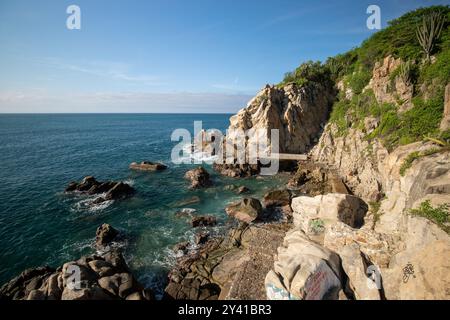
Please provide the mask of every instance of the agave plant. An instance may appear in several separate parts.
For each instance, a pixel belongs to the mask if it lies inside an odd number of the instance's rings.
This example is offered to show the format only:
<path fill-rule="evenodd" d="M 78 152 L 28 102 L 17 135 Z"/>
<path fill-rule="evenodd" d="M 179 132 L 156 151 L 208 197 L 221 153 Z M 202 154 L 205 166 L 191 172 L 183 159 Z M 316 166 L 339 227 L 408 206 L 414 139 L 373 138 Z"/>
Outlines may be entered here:
<path fill-rule="evenodd" d="M 422 24 L 417 26 L 416 33 L 419 43 L 424 51 L 425 52 L 427 61 L 430 61 L 432 52 L 438 38 L 439 38 L 445 22 L 445 17 L 440 11 L 435 11 L 426 16 L 422 17 Z"/>

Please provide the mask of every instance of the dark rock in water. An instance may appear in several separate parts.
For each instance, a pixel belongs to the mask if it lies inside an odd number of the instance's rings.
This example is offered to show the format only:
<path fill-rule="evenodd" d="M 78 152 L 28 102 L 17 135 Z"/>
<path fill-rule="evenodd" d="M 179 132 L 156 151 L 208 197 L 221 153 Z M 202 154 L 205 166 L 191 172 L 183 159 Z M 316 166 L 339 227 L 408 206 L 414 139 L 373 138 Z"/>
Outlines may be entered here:
<path fill-rule="evenodd" d="M 97 228 L 96 235 L 96 245 L 101 246 L 105 246 L 111 243 L 114 239 L 119 233 L 119 232 L 110 225 L 108 224 L 104 224 Z"/>
<path fill-rule="evenodd" d="M 192 227 L 194 228 L 202 226 L 213 226 L 217 224 L 217 220 L 216 217 L 212 216 L 197 216 L 192 218 L 191 223 Z"/>
<path fill-rule="evenodd" d="M 186 179 L 190 180 L 191 184 L 190 188 L 195 189 L 208 187 L 212 185 L 212 181 L 210 180 L 210 176 L 208 172 L 202 167 L 198 167 L 198 168 L 188 171 L 185 175 L 185 179 Z"/>
<path fill-rule="evenodd" d="M 263 199 L 264 205 L 268 208 L 277 207 L 281 207 L 290 205 L 291 201 L 291 194 L 289 190 L 274 190 L 265 194 Z"/>
<path fill-rule="evenodd" d="M 193 196 L 193 197 L 186 199 L 180 201 L 175 203 L 173 206 L 176 207 L 184 207 L 188 205 L 199 203 L 202 200 L 197 196 Z"/>
<path fill-rule="evenodd" d="M 250 223 L 260 218 L 263 211 L 262 206 L 259 200 L 252 198 L 245 198 L 240 201 L 233 203 L 226 207 L 225 212 L 226 210 L 227 214 L 243 222 Z"/>
<path fill-rule="evenodd" d="M 242 186 L 238 188 L 236 192 L 237 194 L 241 194 L 246 193 L 250 191 L 250 189 L 244 186 Z"/>
<path fill-rule="evenodd" d="M 209 233 L 207 232 L 200 232 L 195 235 L 195 243 L 196 245 L 200 245 L 204 244 L 208 241 L 209 237 Z"/>
<path fill-rule="evenodd" d="M 106 200 L 112 200 L 123 199 L 133 194 L 135 190 L 130 186 L 129 185 L 122 182 L 118 182 L 113 188 L 108 191 L 105 197 Z"/>
<path fill-rule="evenodd" d="M 221 174 L 221 175 L 231 177 L 248 177 L 256 175 L 260 173 L 260 165 L 256 164 L 240 164 L 242 165 L 234 164 L 214 164 L 213 166 L 214 170 Z"/>
<path fill-rule="evenodd" d="M 95 200 L 92 204 L 97 204 L 101 203 L 105 201 L 113 200 L 117 200 L 126 198 L 132 195 L 136 191 L 132 187 L 125 183 L 121 182 L 107 181 L 109 182 L 98 182 L 93 176 L 88 176 L 83 179 L 80 183 L 75 182 L 71 182 L 65 190 L 67 192 L 76 192 L 84 194 L 93 195 L 101 194 L 105 193 L 106 195 Z"/>
<path fill-rule="evenodd" d="M 167 166 L 163 164 L 159 163 L 155 163 L 147 161 L 142 161 L 144 162 L 138 163 L 134 162 L 129 165 L 130 169 L 140 171 L 161 171 L 167 169 Z"/>

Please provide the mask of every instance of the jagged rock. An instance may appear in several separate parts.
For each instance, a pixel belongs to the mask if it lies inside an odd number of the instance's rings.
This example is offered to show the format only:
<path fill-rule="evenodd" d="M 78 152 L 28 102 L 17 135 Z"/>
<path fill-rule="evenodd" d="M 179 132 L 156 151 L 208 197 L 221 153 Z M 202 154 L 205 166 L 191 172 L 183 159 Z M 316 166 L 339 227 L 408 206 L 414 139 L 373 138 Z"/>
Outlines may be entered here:
<path fill-rule="evenodd" d="M 66 287 L 63 292 L 61 298 L 61 300 L 112 300 L 113 298 L 109 295 L 106 292 L 96 285 L 95 285 L 90 288 L 84 288 L 77 290 L 71 289 Z"/>
<path fill-rule="evenodd" d="M 159 163 L 155 163 L 147 161 L 142 161 L 144 162 L 138 163 L 134 162 L 130 164 L 130 169 L 140 171 L 161 171 L 167 169 L 167 166 L 163 164 Z"/>
<path fill-rule="evenodd" d="M 259 200 L 252 198 L 245 198 L 240 201 L 233 203 L 226 207 L 225 211 L 228 215 L 233 217 L 238 220 L 248 223 L 250 223 L 256 220 L 261 217 L 262 211 L 262 206 Z"/>
<path fill-rule="evenodd" d="M 96 235 L 96 244 L 99 246 L 105 246 L 107 245 L 114 240 L 114 238 L 120 233 L 110 225 L 108 224 L 102 224 L 101 226 L 97 228 Z"/>
<path fill-rule="evenodd" d="M 42 283 L 54 273 L 56 270 L 47 266 L 33 269 L 28 269 L 21 273 L 21 274 L 2 286 L 0 289 L 0 299 L 17 300 L 21 300 L 27 298 L 31 291 L 39 289 Z"/>
<path fill-rule="evenodd" d="M 216 163 L 213 165 L 213 169 L 223 176 L 226 176 L 235 178 L 240 177 L 248 177 L 256 175 L 260 173 L 260 165 L 258 164 L 220 164 Z"/>
<path fill-rule="evenodd" d="M 209 233 L 207 232 L 200 232 L 195 235 L 195 237 L 194 241 L 196 245 L 202 245 L 206 243 L 208 241 L 209 237 Z"/>
<path fill-rule="evenodd" d="M 281 207 L 290 205 L 291 201 L 291 194 L 289 190 L 274 190 L 265 194 L 263 200 L 264 205 L 268 208 L 275 207 Z"/>
<path fill-rule="evenodd" d="M 192 218 L 191 223 L 192 227 L 194 228 L 204 226 L 213 226 L 217 224 L 217 220 L 216 217 L 212 216 L 196 216 Z"/>
<path fill-rule="evenodd" d="M 385 234 L 381 234 L 376 232 L 370 228 L 355 229 L 342 222 L 337 222 L 330 225 L 325 229 L 324 234 L 323 245 L 329 249 L 339 254 L 340 254 L 344 247 L 355 244 L 357 244 L 361 252 L 373 263 L 379 267 L 387 267 L 393 252 L 397 249 L 395 245 L 395 237 Z"/>
<path fill-rule="evenodd" d="M 186 179 L 190 180 L 191 184 L 190 188 L 195 189 L 208 187 L 212 185 L 212 181 L 210 180 L 210 176 L 208 172 L 202 167 L 198 167 L 198 168 L 188 171 L 185 175 L 185 179 Z"/>
<path fill-rule="evenodd" d="M 132 195 L 135 191 L 132 187 L 125 183 L 121 182 L 115 182 L 111 181 L 105 182 L 98 182 L 95 178 L 91 176 L 87 176 L 79 183 L 75 182 L 71 182 L 65 190 L 65 192 L 77 192 L 79 193 L 93 195 L 106 193 L 105 196 L 97 198 L 92 204 L 98 204 L 106 201 L 123 199 L 128 197 Z"/>
<path fill-rule="evenodd" d="M 239 130 L 260 129 L 270 130 L 275 129 L 279 129 L 279 139 L 280 143 L 279 148 L 279 153 L 304 153 L 313 142 L 314 138 L 318 135 L 321 130 L 321 126 L 327 119 L 329 108 L 335 97 L 334 87 L 327 87 L 327 84 L 315 84 L 310 86 L 300 87 L 294 84 L 289 84 L 280 88 L 276 86 L 267 86 L 260 91 L 248 104 L 246 108 L 240 110 L 237 114 L 230 118 L 230 124 L 228 132 L 229 138 L 233 139 L 235 133 L 237 134 Z"/>
<path fill-rule="evenodd" d="M 378 102 L 381 103 L 396 103 L 401 101 L 402 110 L 406 110 L 411 107 L 411 101 L 414 91 L 414 87 L 412 83 L 405 83 L 401 77 L 397 77 L 392 80 L 391 75 L 396 69 L 400 67 L 402 63 L 401 59 L 396 59 L 392 56 L 386 56 L 383 61 L 376 62 L 373 71 L 373 75 L 368 87 L 372 89 Z"/>
<path fill-rule="evenodd" d="M 302 196 L 293 199 L 291 204 L 293 211 L 294 224 L 302 229 L 306 233 L 311 233 L 312 221 L 319 219 L 326 225 L 339 221 L 341 221 L 352 227 L 358 228 L 362 226 L 364 222 L 364 218 L 368 208 L 364 201 L 357 197 L 343 194 L 329 194 L 313 197 Z"/>
<path fill-rule="evenodd" d="M 272 300 L 307 300 L 338 299 L 338 295 L 341 288 L 340 260 L 336 254 L 321 246 L 312 242 L 302 231 L 294 229 L 287 233 L 282 246 L 278 248 L 278 254 L 275 260 L 274 267 L 266 276 L 265 285 L 268 298 Z"/>
<path fill-rule="evenodd" d="M 134 193 L 134 189 L 130 186 L 129 185 L 122 182 L 118 182 L 113 188 L 108 191 L 105 197 L 106 200 L 114 200 L 126 198 Z"/>

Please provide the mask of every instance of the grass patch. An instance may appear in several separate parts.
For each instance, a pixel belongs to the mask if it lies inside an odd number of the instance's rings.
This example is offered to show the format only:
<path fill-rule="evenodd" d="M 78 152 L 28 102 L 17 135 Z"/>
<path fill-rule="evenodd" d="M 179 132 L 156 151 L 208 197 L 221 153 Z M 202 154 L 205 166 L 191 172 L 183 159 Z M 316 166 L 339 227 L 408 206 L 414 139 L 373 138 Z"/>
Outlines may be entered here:
<path fill-rule="evenodd" d="M 419 208 L 410 210 L 410 214 L 414 216 L 418 216 L 426 218 L 435 223 L 440 227 L 446 232 L 450 235 L 450 228 L 447 224 L 449 223 L 450 215 L 449 208 L 449 204 L 444 204 L 437 207 L 432 206 L 429 200 L 420 203 Z"/>

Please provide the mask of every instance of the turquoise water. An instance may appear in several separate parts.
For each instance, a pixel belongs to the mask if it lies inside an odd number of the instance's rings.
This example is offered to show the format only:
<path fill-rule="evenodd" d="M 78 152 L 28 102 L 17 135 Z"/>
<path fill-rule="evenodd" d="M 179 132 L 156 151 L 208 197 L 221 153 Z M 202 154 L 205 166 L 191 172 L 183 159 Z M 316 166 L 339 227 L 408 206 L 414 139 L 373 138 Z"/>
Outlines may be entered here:
<path fill-rule="evenodd" d="M 174 217 L 177 211 L 176 202 L 195 196 L 200 197 L 201 202 L 187 207 L 197 209 L 199 214 L 212 214 L 219 218 L 219 226 L 213 232 L 221 232 L 229 222 L 224 211 L 225 204 L 240 198 L 230 191 L 222 191 L 225 184 L 247 185 L 257 197 L 277 185 L 282 177 L 255 178 L 235 180 L 217 176 L 208 165 L 204 166 L 213 174 L 214 187 L 206 190 L 194 191 L 188 189 L 188 183 L 183 178 L 184 173 L 195 165 L 173 165 L 170 160 L 171 149 L 178 143 L 169 141 L 172 131 L 177 128 L 183 128 L 193 131 L 193 121 L 201 120 L 205 129 L 215 128 L 224 131 L 229 123 L 229 115 L 166 115 L 162 114 L 128 115 L 0 115 L 0 285 L 27 268 L 45 265 L 55 266 L 85 254 L 94 253 L 93 245 L 96 228 L 103 223 L 109 223 L 121 231 L 125 238 L 121 245 L 131 268 L 142 282 L 160 292 L 163 288 L 167 272 L 174 260 L 174 254 L 170 249 L 178 242 L 192 239 L 194 232 L 185 219 Z M 108 180 L 125 181 L 133 185 L 137 192 L 133 198 L 101 207 L 86 206 L 86 198 L 65 195 L 62 191 L 70 181 L 79 180 L 88 175 L 94 175 L 99 181 Z M 170 167 L 167 171 L 155 173 L 139 173 L 130 171 L 128 167 L 131 162 L 144 160 L 163 162 Z"/>

